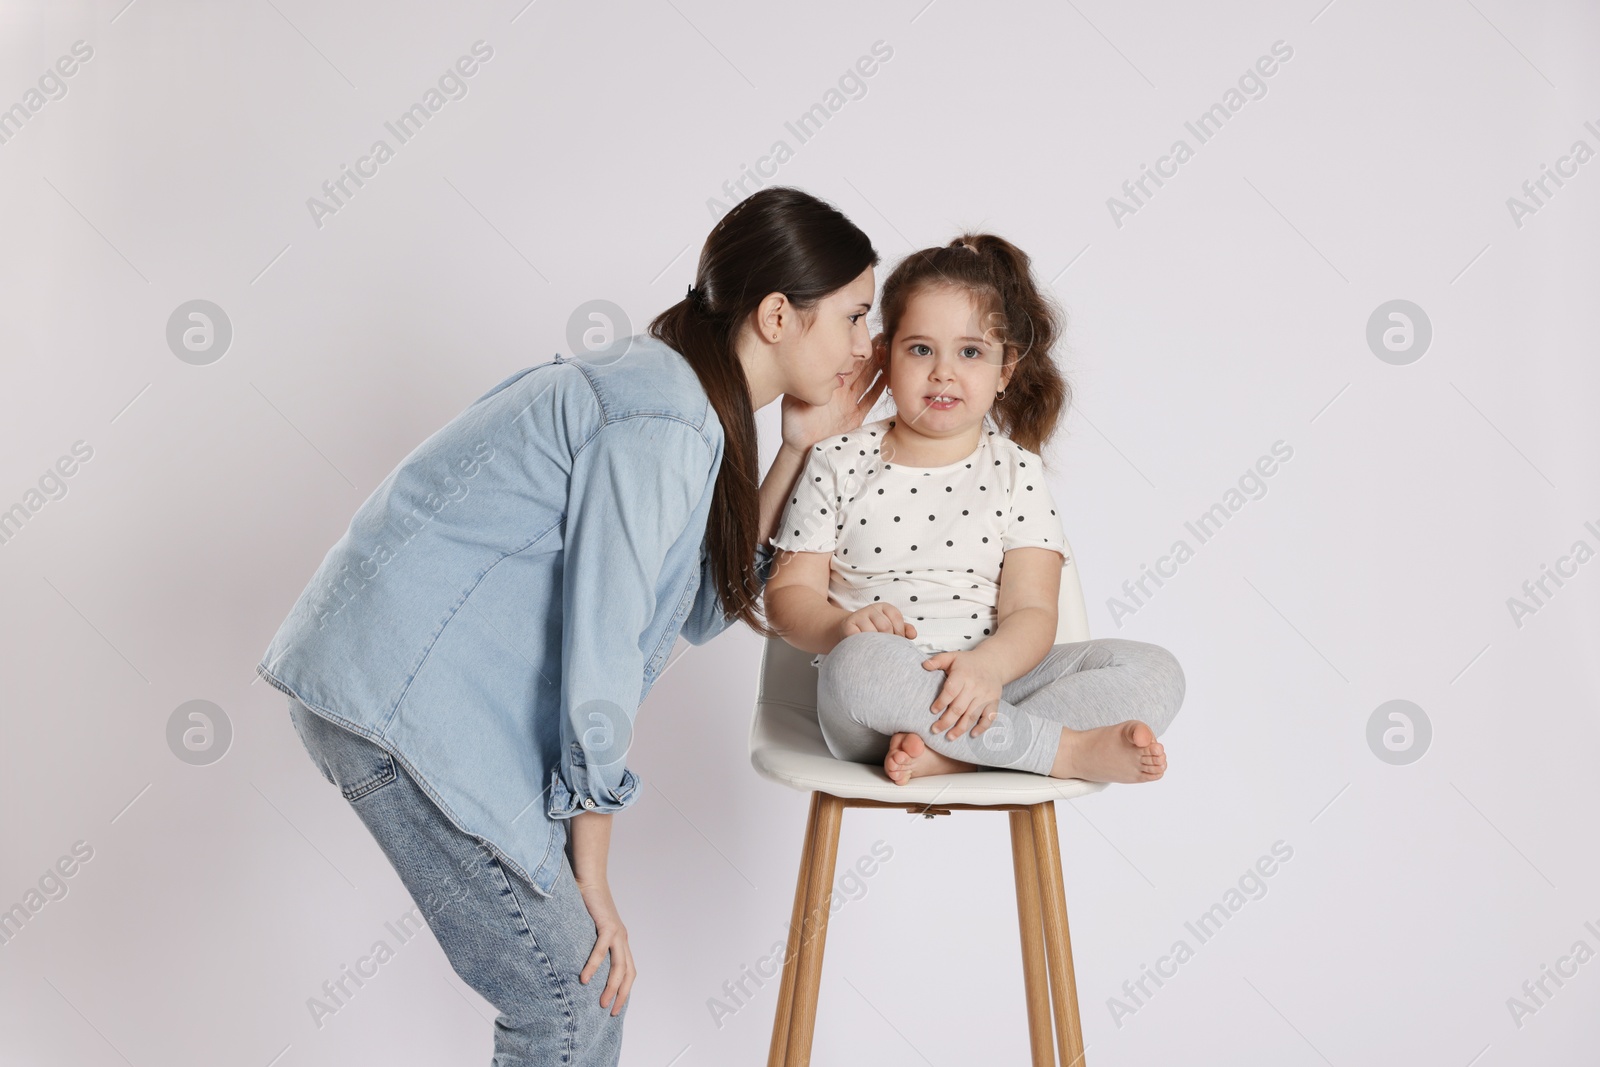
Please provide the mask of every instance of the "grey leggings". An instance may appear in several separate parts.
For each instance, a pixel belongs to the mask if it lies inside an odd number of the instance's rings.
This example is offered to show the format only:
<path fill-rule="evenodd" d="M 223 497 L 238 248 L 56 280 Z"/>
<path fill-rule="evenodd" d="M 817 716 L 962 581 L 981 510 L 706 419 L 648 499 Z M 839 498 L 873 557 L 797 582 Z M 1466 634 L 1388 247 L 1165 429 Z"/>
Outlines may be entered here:
<path fill-rule="evenodd" d="M 835 646 L 820 663 L 817 700 L 819 721 L 825 741 L 835 757 L 855 762 L 882 763 L 894 732 L 917 732 L 934 751 L 969 763 L 1049 774 L 1056 756 L 1063 726 L 1082 731 L 1138 718 L 1160 736 L 1178 713 L 1185 690 L 1184 675 L 1175 657 L 1162 646 L 1125 639 L 1107 638 L 1055 645 L 1033 670 L 1003 686 L 997 714 L 986 731 L 974 738 L 969 731 L 953 741 L 928 729 L 938 717 L 930 710 L 947 677 L 946 672 L 926 669 L 921 664 L 930 656 L 907 638 L 887 632 L 854 633 Z"/>

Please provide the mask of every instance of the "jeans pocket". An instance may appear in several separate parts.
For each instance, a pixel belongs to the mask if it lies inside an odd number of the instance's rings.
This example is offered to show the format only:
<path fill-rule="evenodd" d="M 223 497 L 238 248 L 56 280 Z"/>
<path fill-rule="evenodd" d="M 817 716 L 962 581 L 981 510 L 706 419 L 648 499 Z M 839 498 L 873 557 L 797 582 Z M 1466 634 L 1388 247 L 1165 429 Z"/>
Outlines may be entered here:
<path fill-rule="evenodd" d="M 397 779 L 398 769 L 393 756 L 376 742 L 321 717 L 298 700 L 291 699 L 291 717 L 309 753 L 326 780 L 339 787 L 345 799 L 354 802 Z"/>

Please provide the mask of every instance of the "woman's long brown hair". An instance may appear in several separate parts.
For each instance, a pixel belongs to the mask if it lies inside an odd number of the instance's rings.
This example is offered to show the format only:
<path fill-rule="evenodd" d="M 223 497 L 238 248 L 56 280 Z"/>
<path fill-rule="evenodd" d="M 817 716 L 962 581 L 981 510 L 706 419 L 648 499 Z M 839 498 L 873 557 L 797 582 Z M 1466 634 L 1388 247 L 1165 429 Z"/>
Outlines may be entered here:
<path fill-rule="evenodd" d="M 847 284 L 880 260 L 868 237 L 833 206 L 793 187 L 773 186 L 762 189 L 734 206 L 712 229 L 701 251 L 694 284 L 697 299 L 686 298 L 657 315 L 647 332 L 683 355 L 696 373 L 723 428 L 724 449 L 706 529 L 706 540 L 722 612 L 770 637 L 777 633 L 761 618 L 761 585 L 751 573 L 760 529 L 758 446 L 753 398 L 735 346 L 742 327 L 768 294 L 780 292 L 804 315 L 824 297 Z"/>

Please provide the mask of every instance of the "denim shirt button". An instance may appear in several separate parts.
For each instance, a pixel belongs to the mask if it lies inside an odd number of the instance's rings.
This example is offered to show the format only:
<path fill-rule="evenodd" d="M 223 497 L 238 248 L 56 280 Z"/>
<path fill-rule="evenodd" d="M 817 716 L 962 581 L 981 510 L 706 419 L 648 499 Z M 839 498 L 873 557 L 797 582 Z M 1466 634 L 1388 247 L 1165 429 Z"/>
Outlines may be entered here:
<path fill-rule="evenodd" d="M 593 809 L 597 805 L 593 798 L 585 798 L 583 801 L 583 806 L 588 809 Z"/>

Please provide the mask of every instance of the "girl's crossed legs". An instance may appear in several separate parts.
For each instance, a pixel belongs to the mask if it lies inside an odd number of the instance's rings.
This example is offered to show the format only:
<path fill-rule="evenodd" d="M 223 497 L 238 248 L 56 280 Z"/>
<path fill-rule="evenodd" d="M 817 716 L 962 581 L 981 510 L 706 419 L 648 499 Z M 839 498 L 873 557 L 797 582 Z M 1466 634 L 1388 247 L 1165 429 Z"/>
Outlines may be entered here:
<path fill-rule="evenodd" d="M 984 732 L 974 737 L 969 730 L 954 740 L 929 730 L 937 716 L 931 708 L 945 682 L 946 672 L 922 668 L 929 655 L 904 636 L 870 631 L 849 636 L 826 655 L 819 668 L 817 711 L 824 739 L 837 759 L 882 764 L 901 785 L 912 776 L 993 767 L 1106 781 L 1146 781 L 1158 778 L 1165 767 L 1164 749 L 1154 739 L 1167 729 L 1181 706 L 1186 681 L 1176 658 L 1162 646 L 1125 639 L 1107 638 L 1055 645 L 1032 671 L 1003 685 L 996 717 Z"/>

